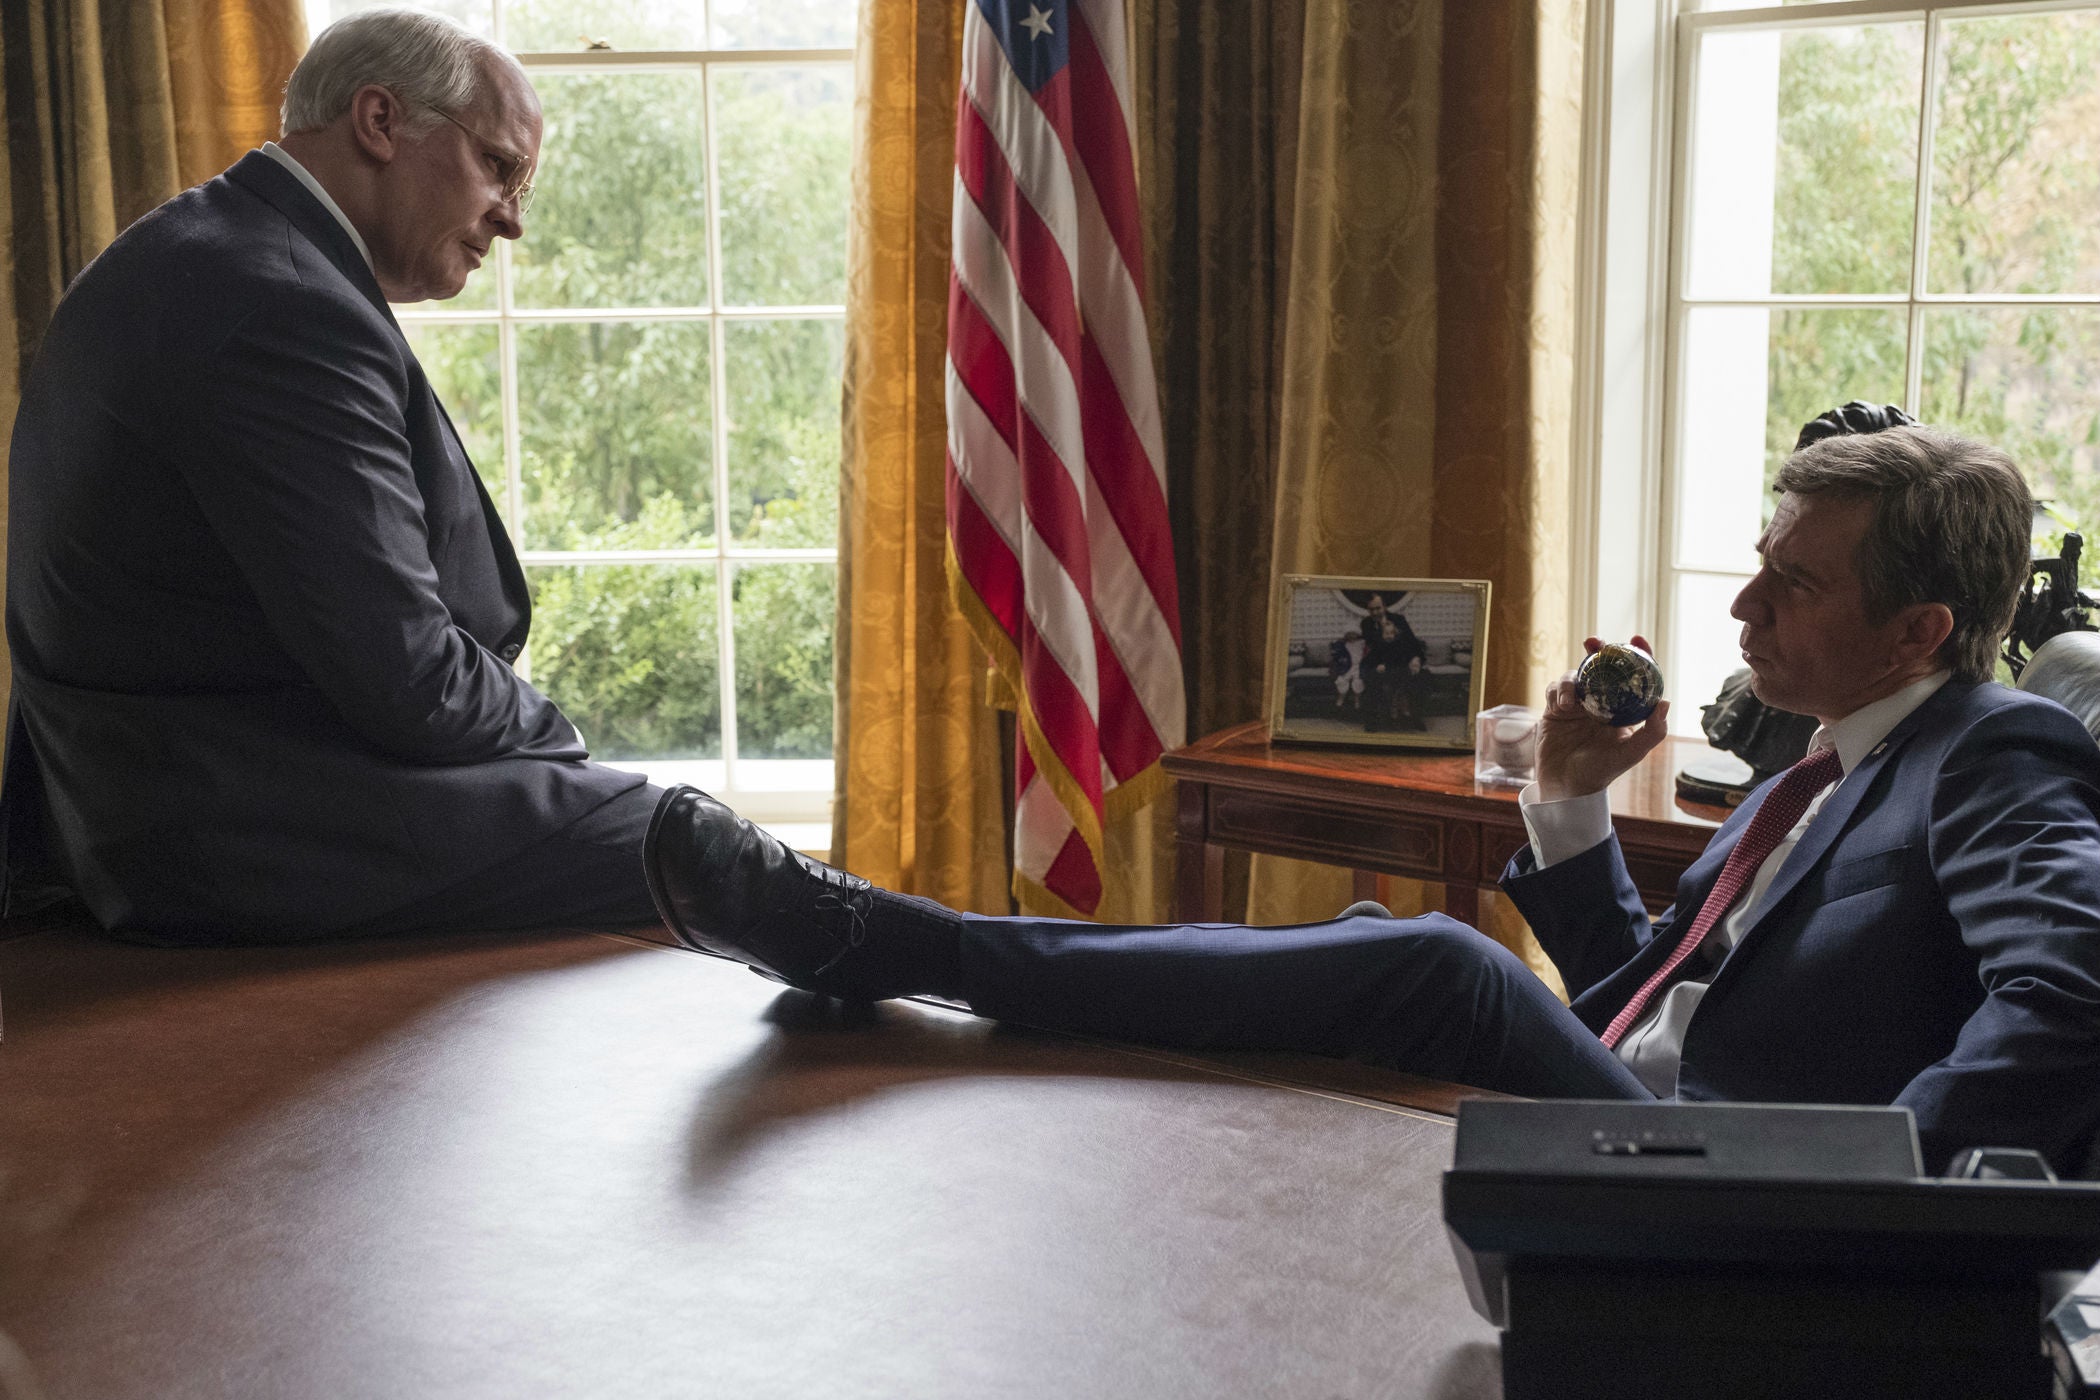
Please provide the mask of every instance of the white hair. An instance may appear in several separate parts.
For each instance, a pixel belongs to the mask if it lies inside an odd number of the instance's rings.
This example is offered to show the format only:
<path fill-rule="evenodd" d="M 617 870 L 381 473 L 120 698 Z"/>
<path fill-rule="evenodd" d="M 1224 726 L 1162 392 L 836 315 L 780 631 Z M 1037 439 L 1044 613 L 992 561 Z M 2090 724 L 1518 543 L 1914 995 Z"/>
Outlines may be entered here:
<path fill-rule="evenodd" d="M 503 49 L 444 16 L 407 8 L 381 8 L 362 11 L 331 24 L 315 39 L 287 82 L 281 116 L 283 132 L 288 135 L 326 126 L 348 111 L 356 91 L 368 85 L 386 86 L 420 111 L 410 113 L 404 128 L 415 135 L 442 120 L 431 108 L 455 113 L 472 108 L 482 93 L 491 60 L 516 68 L 516 60 Z"/>

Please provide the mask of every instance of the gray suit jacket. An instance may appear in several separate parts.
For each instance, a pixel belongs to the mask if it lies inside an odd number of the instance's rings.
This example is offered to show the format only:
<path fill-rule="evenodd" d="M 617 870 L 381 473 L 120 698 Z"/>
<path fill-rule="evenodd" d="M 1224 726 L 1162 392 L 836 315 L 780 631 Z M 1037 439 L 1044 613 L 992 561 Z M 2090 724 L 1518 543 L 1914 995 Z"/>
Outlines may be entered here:
<path fill-rule="evenodd" d="M 509 666 L 526 640 L 530 609 L 524 576 L 476 473 L 361 257 L 343 229 L 288 171 L 258 152 L 140 220 L 84 271 L 61 304 L 27 378 L 12 445 L 7 621 L 17 688 L 1 806 L 13 869 L 46 857 L 109 929 L 173 940 L 320 937 L 447 886 L 520 852 L 643 779 L 589 763 L 573 725 Z"/>

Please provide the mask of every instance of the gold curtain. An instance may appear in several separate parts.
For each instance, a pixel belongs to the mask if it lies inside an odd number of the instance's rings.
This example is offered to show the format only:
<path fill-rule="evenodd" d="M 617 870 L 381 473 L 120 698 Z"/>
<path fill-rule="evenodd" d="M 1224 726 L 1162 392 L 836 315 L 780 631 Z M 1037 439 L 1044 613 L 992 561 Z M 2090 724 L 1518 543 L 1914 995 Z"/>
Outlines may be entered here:
<path fill-rule="evenodd" d="M 858 42 L 841 488 L 833 861 L 883 885 L 977 912 L 1008 912 L 1008 868 L 1000 725 L 985 701 L 985 662 L 949 597 L 946 578 L 944 374 L 950 214 L 962 4 L 863 0 Z"/>
<path fill-rule="evenodd" d="M 0 440 L 11 434 L 21 375 L 70 280 L 129 223 L 182 189 L 217 172 L 245 150 L 275 135 L 283 85 L 306 43 L 304 12 L 296 0 L 28 0 L 0 7 L 0 96 L 9 135 L 8 159 L 0 172 L 0 382 Z M 0 707 L 4 707 L 7 677 L 0 668 Z"/>
<path fill-rule="evenodd" d="M 1137 159 L 1141 198 L 1147 218 L 1150 313 L 1158 359 L 1170 512 L 1180 589 L 1190 738 L 1257 716 L 1262 709 L 1262 639 L 1267 625 L 1277 444 L 1281 441 L 1282 388 L 1305 33 L 1303 0 L 1253 0 L 1229 6 L 1194 5 L 1182 0 L 1133 0 Z M 1248 862 L 1236 852 L 1226 860 L 1227 908 L 1245 909 Z"/>
<path fill-rule="evenodd" d="M 1570 663 L 1567 629 L 1569 458 L 1573 414 L 1575 279 L 1584 12 L 1582 0 L 1468 2 L 1446 5 L 1438 166 L 1437 281 L 1440 302 L 1436 356 L 1436 472 L 1433 563 L 1436 575 L 1494 580 L 1486 703 L 1542 703 L 1545 686 Z"/>

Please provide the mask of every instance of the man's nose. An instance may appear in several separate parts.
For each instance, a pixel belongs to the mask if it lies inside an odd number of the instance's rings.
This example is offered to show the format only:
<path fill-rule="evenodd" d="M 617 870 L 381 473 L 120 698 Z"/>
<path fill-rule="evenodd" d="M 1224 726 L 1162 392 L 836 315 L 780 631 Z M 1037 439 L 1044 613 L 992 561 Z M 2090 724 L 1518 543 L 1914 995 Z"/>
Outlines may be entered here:
<path fill-rule="evenodd" d="M 487 217 L 496 235 L 507 239 L 516 240 L 522 237 L 524 230 L 524 215 L 518 208 L 515 199 L 507 199 L 490 210 Z"/>
<path fill-rule="evenodd" d="M 1730 607 L 1730 616 L 1737 620 L 1748 623 L 1763 621 L 1766 611 L 1760 585 L 1762 574 L 1751 578 L 1737 594 Z"/>

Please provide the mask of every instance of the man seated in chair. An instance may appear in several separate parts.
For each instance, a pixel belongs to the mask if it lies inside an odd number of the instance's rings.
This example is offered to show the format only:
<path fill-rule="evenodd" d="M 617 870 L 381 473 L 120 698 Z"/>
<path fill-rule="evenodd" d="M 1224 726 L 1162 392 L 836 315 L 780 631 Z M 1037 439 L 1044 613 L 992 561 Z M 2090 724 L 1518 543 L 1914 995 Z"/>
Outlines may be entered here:
<path fill-rule="evenodd" d="M 115 933 L 164 942 L 278 941 L 414 931 L 637 921 L 657 911 L 683 941 L 812 991 L 853 999 L 936 993 L 1015 1021 L 1172 1045 L 1313 1050 L 1526 1095 L 1907 1103 L 1936 1155 L 1974 1144 L 2034 1146 L 2068 1167 L 2100 1121 L 2100 752 L 2065 710 L 1987 682 L 2028 558 L 2029 495 L 2002 454 L 1913 428 L 1816 444 L 1789 461 L 1760 571 L 1734 606 L 1761 695 L 1824 721 L 1821 759 L 1749 800 L 1685 876 L 1674 915 L 1647 919 L 1610 835 L 1602 790 L 1663 738 L 1662 716 L 1627 732 L 1601 726 L 1555 686 L 1527 813 L 1534 839 L 1504 881 L 1577 996 L 1567 1008 L 1501 946 L 1450 919 L 1365 912 L 1291 928 L 1127 927 L 958 914 L 804 858 L 691 787 L 659 791 L 588 759 L 574 726 L 511 667 L 530 626 L 523 571 L 387 303 L 456 295 L 496 238 L 520 238 L 540 136 L 539 106 L 517 62 L 455 25 L 417 12 L 372 10 L 320 35 L 287 87 L 285 137 L 138 222 L 81 274 L 58 309 L 26 381 L 12 446 L 8 616 L 16 694 L 1 801 L 11 878 L 44 863 Z"/>

